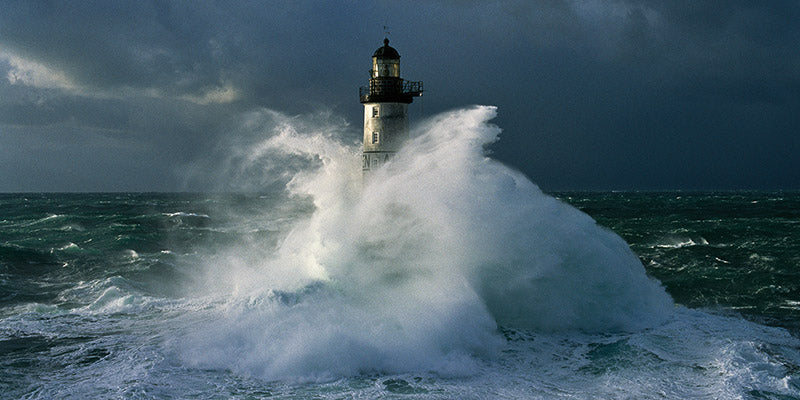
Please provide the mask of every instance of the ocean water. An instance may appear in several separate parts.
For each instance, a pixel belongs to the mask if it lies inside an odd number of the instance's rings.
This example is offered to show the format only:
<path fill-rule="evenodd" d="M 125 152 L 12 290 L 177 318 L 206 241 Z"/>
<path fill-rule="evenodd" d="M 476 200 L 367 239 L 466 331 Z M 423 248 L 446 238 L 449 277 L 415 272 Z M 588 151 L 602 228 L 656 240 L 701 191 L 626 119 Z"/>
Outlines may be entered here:
<path fill-rule="evenodd" d="M 442 114 L 420 124 L 407 147 L 380 171 L 362 179 L 357 145 L 342 142 L 327 124 L 310 124 L 266 112 L 253 114 L 244 125 L 264 137 L 235 148 L 226 163 L 231 178 L 262 183 L 271 189 L 251 194 L 194 193 L 0 194 L 0 398 L 343 398 L 796 399 L 800 391 L 800 192 L 543 193 L 529 178 L 485 156 L 485 145 L 498 139 L 493 107 L 475 107 Z"/>

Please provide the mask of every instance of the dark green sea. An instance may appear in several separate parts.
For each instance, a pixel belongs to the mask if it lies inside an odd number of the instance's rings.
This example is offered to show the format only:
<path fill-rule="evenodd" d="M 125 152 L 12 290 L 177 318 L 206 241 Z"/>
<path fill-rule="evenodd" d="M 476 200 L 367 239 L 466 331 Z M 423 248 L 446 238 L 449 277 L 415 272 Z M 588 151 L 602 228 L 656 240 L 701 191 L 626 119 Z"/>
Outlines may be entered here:
<path fill-rule="evenodd" d="M 602 225 L 610 228 L 628 242 L 643 263 L 648 274 L 660 280 L 677 303 L 688 307 L 710 309 L 720 312 L 730 312 L 760 323 L 787 328 L 797 337 L 800 332 L 800 192 L 629 192 L 615 193 L 555 193 L 558 197 L 590 215 Z"/>
<path fill-rule="evenodd" d="M 349 289 L 338 287 L 332 293 L 318 283 L 295 290 L 245 290 L 243 285 L 214 285 L 219 280 L 235 280 L 252 273 L 277 273 L 259 263 L 281 249 L 288 230 L 315 212 L 312 201 L 279 194 L 249 195 L 120 193 L 116 194 L 0 194 L 0 397 L 5 398 L 553 398 L 800 398 L 800 194 L 785 192 L 735 192 L 553 193 L 621 236 L 640 259 L 648 275 L 660 281 L 675 303 L 673 314 L 651 327 L 636 331 L 499 327 L 490 347 L 448 360 L 468 368 L 420 362 L 412 357 L 397 364 L 381 361 L 398 355 L 376 349 L 352 355 L 327 349 L 356 336 L 323 314 L 349 312 L 350 303 L 338 298 Z M 444 334 L 434 339 L 403 335 L 378 342 L 384 346 L 417 347 L 438 357 L 449 357 L 448 349 L 458 349 L 459 322 L 442 321 Z M 302 311 L 303 323 L 261 308 L 310 308 L 321 305 L 323 313 Z M 284 346 L 310 346 L 316 352 L 309 358 L 299 349 L 284 353 L 268 345 L 272 341 Z M 297 353 L 301 359 L 280 364 L 283 373 L 258 367 Z M 264 326 L 261 319 L 280 318 L 281 327 Z M 336 342 L 320 339 L 339 329 Z M 294 336 L 298 340 L 280 341 L 275 335 Z M 341 362 L 351 368 L 324 370 Z M 220 332 L 217 323 L 232 327 Z M 376 345 L 359 341 L 354 347 Z"/>

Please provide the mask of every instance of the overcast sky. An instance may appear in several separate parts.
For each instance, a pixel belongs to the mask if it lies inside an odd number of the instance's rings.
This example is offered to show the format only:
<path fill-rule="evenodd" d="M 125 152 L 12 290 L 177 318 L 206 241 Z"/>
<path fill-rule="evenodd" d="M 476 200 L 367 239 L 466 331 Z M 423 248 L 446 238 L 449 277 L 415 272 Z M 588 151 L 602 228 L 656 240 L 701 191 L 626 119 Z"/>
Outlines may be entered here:
<path fill-rule="evenodd" d="M 371 55 L 381 44 L 387 24 L 392 47 L 400 51 L 403 77 L 424 82 L 426 94 L 409 107 L 412 121 L 450 109 L 475 104 L 498 105 L 497 124 L 504 130 L 492 156 L 524 172 L 545 190 L 586 189 L 800 189 L 800 1 L 633 1 L 528 0 L 490 1 L 283 1 L 279 2 L 123 1 L 2 1 L 0 16 L 0 191 L 159 191 L 215 189 L 196 177 L 186 186 L 185 167 L 214 156 L 240 116 L 263 107 L 293 116 L 326 112 L 351 124 L 352 143 L 360 139 L 363 110 L 356 89 L 366 84 Z"/>

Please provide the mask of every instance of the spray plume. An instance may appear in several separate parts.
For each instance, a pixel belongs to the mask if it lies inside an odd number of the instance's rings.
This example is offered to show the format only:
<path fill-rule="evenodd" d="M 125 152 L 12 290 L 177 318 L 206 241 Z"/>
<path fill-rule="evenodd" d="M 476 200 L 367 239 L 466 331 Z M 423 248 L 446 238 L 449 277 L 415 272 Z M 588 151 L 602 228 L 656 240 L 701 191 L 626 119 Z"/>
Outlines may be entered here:
<path fill-rule="evenodd" d="M 444 376 L 474 373 L 480 360 L 495 357 L 505 342 L 497 327 L 530 331 L 574 331 L 597 332 L 637 330 L 661 323 L 670 315 L 673 303 L 658 282 L 647 277 L 639 260 L 622 239 L 581 212 L 545 194 L 525 176 L 486 156 L 484 146 L 496 141 L 501 130 L 489 122 L 497 115 L 494 107 L 478 106 L 440 114 L 417 127 L 408 143 L 387 165 L 362 179 L 357 147 L 343 144 L 325 128 L 308 129 L 285 118 L 270 138 L 249 148 L 248 162 L 267 159 L 306 160 L 296 166 L 286 186 L 290 201 L 312 200 L 314 210 L 288 225 L 280 243 L 265 250 L 256 242 L 233 249 L 209 268 L 209 284 L 224 301 L 213 321 L 191 334 L 180 352 L 190 365 L 225 368 L 271 379 L 321 379 L 367 372 L 433 371 Z"/>

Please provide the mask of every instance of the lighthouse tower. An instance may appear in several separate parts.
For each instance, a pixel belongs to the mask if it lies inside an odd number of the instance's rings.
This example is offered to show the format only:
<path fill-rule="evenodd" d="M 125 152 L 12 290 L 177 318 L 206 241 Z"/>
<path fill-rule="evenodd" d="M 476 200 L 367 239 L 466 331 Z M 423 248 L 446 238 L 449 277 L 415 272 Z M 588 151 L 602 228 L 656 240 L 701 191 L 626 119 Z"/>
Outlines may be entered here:
<path fill-rule="evenodd" d="M 406 81 L 400 77 L 399 61 L 400 55 L 396 50 L 388 45 L 389 40 L 384 38 L 384 45 L 376 50 L 372 57 L 372 68 L 370 72 L 369 86 L 359 88 L 360 101 L 364 106 L 364 122 L 362 168 L 364 172 L 376 169 L 384 163 L 397 151 L 408 136 L 408 104 L 412 103 L 413 97 L 422 95 L 423 89 L 422 82 Z"/>

